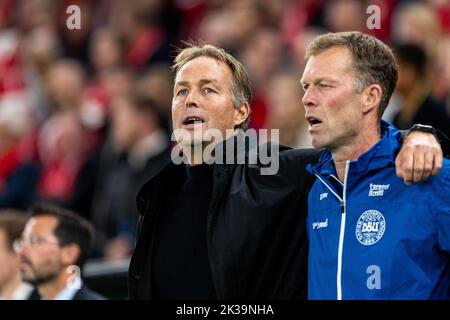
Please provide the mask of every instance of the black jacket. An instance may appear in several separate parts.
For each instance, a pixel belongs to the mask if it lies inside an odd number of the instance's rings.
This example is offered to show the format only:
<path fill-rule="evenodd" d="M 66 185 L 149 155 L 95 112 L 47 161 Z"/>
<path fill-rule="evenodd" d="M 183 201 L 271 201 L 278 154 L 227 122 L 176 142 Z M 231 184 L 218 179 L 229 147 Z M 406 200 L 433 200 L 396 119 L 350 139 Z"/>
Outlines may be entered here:
<path fill-rule="evenodd" d="M 308 247 L 306 235 L 307 197 L 314 178 L 305 171 L 306 164 L 318 160 L 320 152 L 312 149 L 304 150 L 296 150 L 280 147 L 279 157 L 280 163 L 278 174 L 269 176 L 260 174 L 261 165 L 237 164 L 232 165 L 214 164 L 213 193 L 207 217 L 207 244 L 213 281 L 218 299 L 305 299 L 307 295 L 307 261 Z M 182 185 L 186 176 L 184 166 L 169 162 L 162 170 L 142 187 L 137 197 L 137 203 L 140 214 L 135 250 L 129 267 L 129 299 L 152 299 L 152 293 L 152 245 L 159 215 L 164 204 L 170 201 Z"/>

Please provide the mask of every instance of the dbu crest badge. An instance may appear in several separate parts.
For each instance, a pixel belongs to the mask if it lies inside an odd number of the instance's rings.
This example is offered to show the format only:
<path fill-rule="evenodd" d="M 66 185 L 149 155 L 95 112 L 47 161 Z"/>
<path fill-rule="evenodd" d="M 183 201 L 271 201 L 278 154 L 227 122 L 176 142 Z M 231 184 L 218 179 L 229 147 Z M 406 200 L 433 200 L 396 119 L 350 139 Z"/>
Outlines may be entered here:
<path fill-rule="evenodd" d="M 369 246 L 374 244 L 380 240 L 385 232 L 386 224 L 384 216 L 380 212 L 376 210 L 368 210 L 363 213 L 359 218 L 356 227 L 356 237 L 359 242 L 363 245 Z"/>

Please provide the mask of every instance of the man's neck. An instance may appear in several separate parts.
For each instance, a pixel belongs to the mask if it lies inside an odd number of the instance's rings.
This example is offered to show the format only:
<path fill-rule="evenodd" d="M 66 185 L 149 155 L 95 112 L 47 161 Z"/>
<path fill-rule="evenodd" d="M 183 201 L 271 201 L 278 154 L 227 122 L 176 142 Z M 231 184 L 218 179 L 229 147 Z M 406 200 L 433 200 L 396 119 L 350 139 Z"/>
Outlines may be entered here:
<path fill-rule="evenodd" d="M 190 166 L 194 166 L 203 164 L 203 163 L 209 159 L 204 159 L 204 151 L 206 147 L 205 143 L 202 145 L 198 145 L 190 147 L 183 147 L 183 154 L 186 156 L 187 162 Z"/>
<path fill-rule="evenodd" d="M 379 129 L 371 129 L 373 130 L 362 129 L 361 133 L 350 142 L 335 149 L 330 148 L 334 161 L 337 174 L 340 181 L 344 183 L 345 175 L 345 170 L 347 161 L 352 161 L 358 159 L 362 154 L 366 152 L 374 146 L 381 138 L 380 134 Z"/>
<path fill-rule="evenodd" d="M 44 284 L 39 285 L 38 288 L 39 293 L 40 293 L 44 300 L 53 300 L 60 292 L 66 288 L 68 283 L 69 283 L 69 278 L 71 275 L 64 272 L 62 272 L 59 276 L 52 280 Z"/>
<path fill-rule="evenodd" d="M 200 165 L 206 162 L 212 158 L 214 153 L 213 151 L 216 145 L 223 141 L 223 140 L 215 142 L 204 142 L 200 145 L 189 146 L 187 147 L 182 145 L 183 153 L 186 156 L 187 162 L 190 166 Z M 208 150 L 205 149 L 208 148 Z"/>
<path fill-rule="evenodd" d="M 189 165 L 192 166 L 199 165 L 204 163 L 211 159 L 214 155 L 214 150 L 217 145 L 223 143 L 227 140 L 236 135 L 236 131 L 231 131 L 231 133 L 227 131 L 224 140 L 221 136 L 219 140 L 214 137 L 210 141 L 204 142 L 202 144 L 186 146 L 181 145 L 181 147 Z M 223 156 L 228 152 L 235 150 L 226 150 L 225 148 Z"/>
<path fill-rule="evenodd" d="M 19 272 L 13 276 L 9 281 L 7 281 L 0 291 L 0 295 L 3 299 L 10 300 L 14 298 L 14 296 L 13 298 L 15 292 L 19 287 L 22 283 L 21 276 L 20 272 Z"/>

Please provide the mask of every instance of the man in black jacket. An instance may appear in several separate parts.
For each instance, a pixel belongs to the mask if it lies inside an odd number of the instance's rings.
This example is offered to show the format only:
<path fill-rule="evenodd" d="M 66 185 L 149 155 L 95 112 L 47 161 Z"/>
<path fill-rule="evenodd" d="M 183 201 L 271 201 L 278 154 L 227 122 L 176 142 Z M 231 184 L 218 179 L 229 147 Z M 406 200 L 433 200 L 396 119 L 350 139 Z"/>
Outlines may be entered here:
<path fill-rule="evenodd" d="M 183 152 L 183 158 L 187 164 L 176 164 L 172 161 L 142 187 L 137 197 L 137 203 L 140 214 L 136 244 L 129 271 L 129 294 L 131 299 L 302 299 L 307 297 L 307 244 L 305 222 L 307 210 L 307 195 L 314 179 L 305 171 L 306 164 L 316 161 L 321 153 L 316 150 L 294 150 L 270 144 L 270 159 L 278 163 L 273 175 L 264 175 L 267 165 L 251 162 L 247 152 L 243 157 L 246 161 L 242 161 L 242 155 L 233 151 L 234 160 L 223 164 L 218 154 L 229 146 L 245 145 L 245 136 L 238 129 L 246 130 L 249 122 L 251 94 L 247 73 L 241 64 L 224 50 L 208 45 L 187 47 L 176 56 L 174 68 L 176 73 L 172 111 L 174 135 Z M 439 146 L 432 136 L 414 132 L 407 140 L 409 151 L 416 150 L 417 139 L 421 140 L 421 148 L 434 153 L 436 157 L 443 157 Z M 407 180 L 411 179 L 411 170 L 407 170 L 411 152 L 399 156 L 405 165 L 399 173 Z M 212 144 L 214 152 L 204 153 Z M 216 134 L 206 134 L 214 129 Z M 178 153 L 173 152 L 173 161 Z M 425 144 L 422 139 L 430 139 Z"/>

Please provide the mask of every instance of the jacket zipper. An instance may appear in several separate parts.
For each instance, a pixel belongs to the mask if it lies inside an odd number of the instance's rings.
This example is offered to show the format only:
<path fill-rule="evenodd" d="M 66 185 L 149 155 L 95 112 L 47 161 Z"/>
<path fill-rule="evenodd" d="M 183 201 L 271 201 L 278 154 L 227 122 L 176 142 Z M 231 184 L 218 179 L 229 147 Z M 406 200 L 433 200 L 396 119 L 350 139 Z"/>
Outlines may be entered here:
<path fill-rule="evenodd" d="M 337 280 L 337 300 L 342 300 L 342 266 L 343 244 L 345 232 L 346 212 L 346 200 L 347 182 L 348 174 L 350 163 L 350 161 L 347 161 L 346 164 L 344 179 L 343 196 L 340 202 L 341 214 L 341 221 L 339 241 L 338 252 Z"/>

